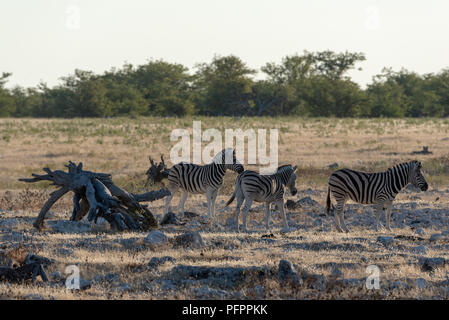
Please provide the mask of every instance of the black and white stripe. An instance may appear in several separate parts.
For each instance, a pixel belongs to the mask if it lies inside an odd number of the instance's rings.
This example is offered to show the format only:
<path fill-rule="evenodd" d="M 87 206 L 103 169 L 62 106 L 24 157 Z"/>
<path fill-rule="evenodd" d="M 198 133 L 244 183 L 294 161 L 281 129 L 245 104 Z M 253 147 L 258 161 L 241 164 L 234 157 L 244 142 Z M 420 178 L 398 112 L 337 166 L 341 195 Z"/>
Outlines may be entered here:
<path fill-rule="evenodd" d="M 190 163 L 180 163 L 173 166 L 170 170 L 168 176 L 168 188 L 172 195 L 166 197 L 165 213 L 169 212 L 169 206 L 173 196 L 180 188 L 182 191 L 181 199 L 178 208 L 178 212 L 184 212 L 184 204 L 189 193 L 200 194 L 206 193 L 208 205 L 208 213 L 210 217 L 214 217 L 215 201 L 223 182 L 223 177 L 227 169 L 240 173 L 244 170 L 243 166 L 237 161 L 235 154 L 235 150 L 231 149 L 224 149 L 214 157 L 213 163 L 206 165 L 198 165 Z"/>
<path fill-rule="evenodd" d="M 390 224 L 390 215 L 392 203 L 399 191 L 410 183 L 424 191 L 428 190 L 428 185 L 421 172 L 421 163 L 417 161 L 412 161 L 397 165 L 384 172 L 370 173 L 346 169 L 337 170 L 330 176 L 328 188 L 327 203 L 327 211 L 329 214 L 331 207 L 331 193 L 336 201 L 334 213 L 336 228 L 341 232 L 349 232 L 344 221 L 344 208 L 345 202 L 349 199 L 362 204 L 375 204 L 377 213 L 377 221 L 376 228 L 378 231 L 381 211 L 386 207 L 385 216 L 387 228 L 391 231 Z"/>
<path fill-rule="evenodd" d="M 246 230 L 247 224 L 247 218 L 248 212 L 253 202 L 265 202 L 266 206 L 266 227 L 269 228 L 270 214 L 270 203 L 276 203 L 278 208 L 280 208 L 284 222 L 285 227 L 289 227 L 287 221 L 284 208 L 284 187 L 287 187 L 294 196 L 297 192 L 295 184 L 296 180 L 296 176 L 295 172 L 298 166 L 285 165 L 278 168 L 275 174 L 269 175 L 260 175 L 254 171 L 246 170 L 237 177 L 235 185 L 235 189 L 233 194 L 226 204 L 227 207 L 237 197 L 236 215 L 237 225 L 237 229 L 239 229 L 239 218 L 240 208 L 244 200 L 246 200 L 243 212 L 243 229 Z"/>

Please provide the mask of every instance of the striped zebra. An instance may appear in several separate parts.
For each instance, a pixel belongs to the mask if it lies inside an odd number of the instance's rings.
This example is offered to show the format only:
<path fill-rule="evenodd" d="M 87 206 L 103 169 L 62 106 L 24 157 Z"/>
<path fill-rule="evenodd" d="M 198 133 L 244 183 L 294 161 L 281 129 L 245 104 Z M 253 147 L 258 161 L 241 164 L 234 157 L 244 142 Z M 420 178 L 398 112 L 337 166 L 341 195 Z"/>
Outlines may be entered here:
<path fill-rule="evenodd" d="M 181 188 L 182 194 L 178 208 L 178 212 L 184 212 L 184 205 L 189 193 L 198 194 L 206 194 L 208 206 L 208 214 L 210 218 L 214 216 L 216 198 L 223 182 L 223 177 L 227 169 L 240 173 L 244 170 L 243 166 L 236 160 L 235 151 L 231 148 L 223 150 L 216 155 L 211 163 L 206 165 L 199 165 L 188 163 L 180 163 L 175 165 L 169 170 L 168 179 L 168 188 L 172 195 L 166 196 L 165 213 L 169 213 L 169 206 L 174 194 Z"/>
<path fill-rule="evenodd" d="M 374 204 L 376 209 L 377 215 L 376 230 L 379 230 L 379 223 L 382 210 L 386 208 L 385 215 L 386 225 L 389 231 L 391 231 L 390 222 L 390 214 L 393 201 L 400 190 L 410 183 L 423 191 L 428 190 L 428 185 L 421 172 L 422 165 L 418 160 L 399 164 L 383 172 L 371 173 L 356 171 L 348 169 L 337 170 L 330 176 L 328 188 L 327 203 L 327 212 L 329 213 L 331 209 L 331 192 L 336 202 L 336 207 L 334 208 L 334 218 L 336 227 L 339 232 L 350 232 L 345 224 L 343 211 L 345 202 L 349 199 L 362 204 Z"/>
<path fill-rule="evenodd" d="M 239 218 L 240 208 L 244 200 L 246 199 L 245 205 L 243 209 L 243 230 L 247 229 L 247 216 L 250 208 L 253 202 L 265 202 L 266 206 L 266 227 L 269 228 L 270 218 L 270 204 L 274 202 L 281 211 L 285 227 L 288 227 L 284 206 L 284 187 L 287 187 L 294 196 L 297 192 L 296 185 L 296 174 L 297 166 L 293 167 L 290 165 L 285 165 L 278 168 L 275 174 L 269 175 L 260 175 L 256 172 L 247 170 L 240 174 L 236 180 L 234 193 L 228 201 L 225 206 L 230 205 L 237 196 L 236 216 L 237 228 L 239 232 Z"/>

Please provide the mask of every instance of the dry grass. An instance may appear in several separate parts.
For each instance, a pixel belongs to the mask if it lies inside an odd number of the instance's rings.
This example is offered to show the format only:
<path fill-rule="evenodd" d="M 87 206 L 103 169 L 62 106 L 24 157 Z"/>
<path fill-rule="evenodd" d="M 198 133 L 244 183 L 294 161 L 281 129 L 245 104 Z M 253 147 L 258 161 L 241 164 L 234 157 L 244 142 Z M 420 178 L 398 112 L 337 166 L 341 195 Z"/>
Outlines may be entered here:
<path fill-rule="evenodd" d="M 429 242 L 429 234 L 443 231 L 432 225 L 422 227 L 428 234 L 419 241 L 400 239 L 393 249 L 376 245 L 376 236 L 392 234 L 373 231 L 373 225 L 364 223 L 361 217 L 373 215 L 369 207 L 353 206 L 353 213 L 348 216 L 352 232 L 348 235 L 337 234 L 329 217 L 319 217 L 317 212 L 305 208 L 289 212 L 290 223 L 300 227 L 296 231 L 285 234 L 279 233 L 282 223 L 278 213 L 273 213 L 274 225 L 270 231 L 276 236 L 273 243 L 261 242 L 261 236 L 269 232 L 263 228 L 264 209 L 255 210 L 250 216 L 249 225 L 253 232 L 238 234 L 224 226 L 228 218 L 233 217 L 233 209 L 219 211 L 215 222 L 181 226 L 165 226 L 160 229 L 171 238 L 188 230 L 200 230 L 207 245 L 203 250 L 174 249 L 170 246 L 159 251 L 153 251 L 142 245 L 146 234 L 98 232 L 90 234 L 62 234 L 49 232 L 39 233 L 32 228 L 32 222 L 51 191 L 46 183 L 27 185 L 16 180 L 40 172 L 42 167 L 60 169 L 70 160 L 83 162 L 86 169 L 111 173 L 116 183 L 131 191 L 143 191 L 149 155 L 156 157 L 162 153 L 168 158 L 169 150 L 174 143 L 168 139 L 173 128 L 191 128 L 193 119 L 141 118 L 137 119 L 32 120 L 28 119 L 0 120 L 0 249 L 10 250 L 20 244 L 32 252 L 57 260 L 48 269 L 48 274 L 58 270 L 63 274 L 66 266 L 72 264 L 79 266 L 83 279 L 91 279 L 98 275 L 117 273 L 120 278 L 119 283 L 128 283 L 131 287 L 129 291 L 119 291 L 117 283 L 102 282 L 83 292 L 73 292 L 62 287 L 40 283 L 16 285 L 0 284 L 0 297 L 18 299 L 34 294 L 49 299 L 172 299 L 199 298 L 192 293 L 192 288 L 201 285 L 178 286 L 176 290 L 164 289 L 157 279 L 175 278 L 170 272 L 175 264 L 236 267 L 265 266 L 275 273 L 262 279 L 250 278 L 233 290 L 239 297 L 274 299 L 292 298 L 297 299 L 309 298 L 320 299 L 350 298 L 355 299 L 446 298 L 448 293 L 439 287 L 431 286 L 427 289 L 416 289 L 412 283 L 420 276 L 432 284 L 445 280 L 447 267 L 438 269 L 432 274 L 424 273 L 417 264 L 417 256 L 408 249 L 413 246 L 424 245 L 430 249 L 425 256 L 449 258 L 446 240 L 436 246 Z M 449 193 L 445 192 L 449 175 L 448 140 L 449 121 L 442 119 L 393 119 L 375 120 L 363 119 L 240 118 L 200 118 L 203 128 L 242 128 L 276 128 L 280 129 L 279 158 L 281 164 L 290 163 L 300 165 L 297 184 L 300 193 L 295 198 L 310 196 L 324 206 L 327 179 L 332 171 L 327 166 L 335 161 L 344 166 L 366 170 L 383 170 L 395 163 L 417 158 L 423 162 L 424 173 L 431 187 L 429 191 L 419 195 L 418 201 L 415 194 L 399 194 L 397 205 L 414 202 L 422 210 L 429 209 L 429 218 L 449 205 Z M 304 286 L 294 288 L 279 285 L 276 274 L 280 259 L 286 259 L 312 273 L 325 275 L 328 279 L 325 291 L 311 289 Z M 365 267 L 371 263 L 381 267 L 381 290 L 370 291 L 361 285 L 352 287 L 333 280 L 330 267 L 322 267 L 330 262 L 355 264 L 354 268 L 339 267 L 345 278 L 366 278 Z M 49 220 L 62 220 L 70 218 L 71 198 L 68 194 L 52 208 Z M 324 243 L 352 246 L 363 245 L 364 251 L 334 249 L 312 250 L 306 244 Z M 186 203 L 186 210 L 205 215 L 204 196 L 190 196 Z M 235 174 L 227 174 L 225 184 L 217 201 L 219 210 L 232 192 Z M 156 269 L 146 268 L 150 257 L 168 255 L 176 259 L 176 263 L 167 263 Z M 163 199 L 149 204 L 151 209 L 160 219 L 163 210 Z M 394 229 L 395 235 L 414 236 L 414 232 L 408 225 Z M 398 279 L 410 284 L 410 289 L 390 289 L 389 284 Z M 415 156 L 410 153 L 419 149 L 426 145 L 434 154 Z M 135 247 L 129 248 L 122 244 L 122 239 L 136 239 Z M 18 240 L 5 240 L 7 234 L 20 235 Z M 264 290 L 261 297 L 255 288 L 260 284 Z M 176 205 L 180 199 L 177 195 L 171 205 Z M 320 218 L 324 225 L 313 224 Z M 213 244 L 218 241 L 224 245 L 218 246 Z M 12 224 L 3 223 L 15 220 Z"/>

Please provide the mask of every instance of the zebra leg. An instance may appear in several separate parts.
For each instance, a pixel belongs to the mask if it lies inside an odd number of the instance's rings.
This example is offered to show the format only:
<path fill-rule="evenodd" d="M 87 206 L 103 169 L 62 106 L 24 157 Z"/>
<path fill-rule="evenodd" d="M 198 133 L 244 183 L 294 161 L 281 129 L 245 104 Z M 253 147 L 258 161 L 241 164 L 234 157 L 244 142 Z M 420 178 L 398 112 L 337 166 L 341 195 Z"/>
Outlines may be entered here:
<path fill-rule="evenodd" d="M 392 231 L 390 224 L 390 218 L 391 214 L 392 202 L 389 202 L 387 205 L 387 209 L 385 210 L 385 214 L 386 226 L 389 231 Z"/>
<path fill-rule="evenodd" d="M 375 205 L 376 215 L 376 231 L 379 231 L 381 225 L 380 221 L 381 213 L 383 209 L 383 203 L 379 203 Z"/>
<path fill-rule="evenodd" d="M 208 214 L 209 218 L 212 218 L 212 207 L 213 189 L 211 188 L 207 188 L 206 191 L 206 195 L 208 207 Z"/>
<path fill-rule="evenodd" d="M 249 210 L 253 202 L 252 198 L 246 197 L 245 205 L 243 211 L 243 224 L 242 228 L 245 232 L 247 229 L 247 218 Z"/>
<path fill-rule="evenodd" d="M 270 205 L 272 203 L 267 202 L 266 205 L 266 228 L 269 229 L 270 219 L 271 214 Z"/>
<path fill-rule="evenodd" d="M 218 190 L 214 190 L 212 191 L 211 200 L 211 217 L 215 217 L 215 208 L 216 200 L 218 193 L 219 190 L 217 189 Z"/>
<path fill-rule="evenodd" d="M 284 203 L 283 199 L 280 200 L 276 202 L 278 208 L 280 209 L 284 223 L 284 227 L 287 228 L 288 228 L 288 224 L 285 210 Z"/>
<path fill-rule="evenodd" d="M 341 212 L 343 211 L 344 207 L 344 202 L 340 202 L 342 201 L 338 202 L 337 203 L 334 209 L 334 219 L 337 231 L 340 232 L 344 232 L 344 230 L 342 229 L 340 221 L 341 217 Z"/>
<path fill-rule="evenodd" d="M 344 210 L 341 210 L 339 213 L 339 219 L 344 231 L 344 232 L 349 233 L 349 229 L 347 227 L 345 223 L 344 216 Z"/>
<path fill-rule="evenodd" d="M 167 214 L 169 211 L 170 207 L 170 203 L 174 195 L 177 191 L 179 188 L 178 186 L 172 185 L 170 183 L 168 188 L 170 192 L 170 196 L 169 194 L 165 199 L 165 203 L 164 214 Z"/>
<path fill-rule="evenodd" d="M 186 200 L 188 196 L 188 191 L 184 190 L 182 190 L 181 198 L 178 206 L 178 213 L 184 213 L 184 205 Z"/>
<path fill-rule="evenodd" d="M 236 217 L 237 231 L 239 231 L 239 219 L 240 209 L 242 204 L 244 200 L 244 197 L 238 194 L 237 195 L 237 202 L 235 214 Z"/>

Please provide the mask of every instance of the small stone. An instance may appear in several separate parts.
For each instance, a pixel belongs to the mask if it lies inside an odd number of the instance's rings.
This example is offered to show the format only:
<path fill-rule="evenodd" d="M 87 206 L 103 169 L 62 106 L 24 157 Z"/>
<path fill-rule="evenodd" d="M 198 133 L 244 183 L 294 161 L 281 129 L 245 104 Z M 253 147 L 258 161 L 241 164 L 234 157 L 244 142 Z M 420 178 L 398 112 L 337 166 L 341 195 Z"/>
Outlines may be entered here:
<path fill-rule="evenodd" d="M 154 257 L 149 261 L 148 266 L 154 268 L 166 263 L 167 262 L 172 262 L 172 263 L 176 261 L 176 259 L 172 257 L 168 256 L 163 256 L 165 257 Z"/>
<path fill-rule="evenodd" d="M 156 230 L 152 230 L 147 236 L 144 240 L 144 243 L 154 249 L 166 245 L 168 242 L 168 238 L 165 234 L 161 232 Z"/>
<path fill-rule="evenodd" d="M 442 239 L 442 235 L 440 234 L 432 234 L 429 240 L 432 242 L 434 242 L 438 241 Z"/>
<path fill-rule="evenodd" d="M 384 236 L 378 236 L 377 238 L 377 242 L 379 242 L 383 244 L 384 246 L 388 246 L 392 245 L 395 241 L 396 240 L 392 237 Z"/>
<path fill-rule="evenodd" d="M 408 284 L 402 281 L 397 281 L 399 280 L 392 282 L 390 286 L 390 289 L 398 289 L 400 290 L 405 289 L 409 289 L 409 288 Z"/>
<path fill-rule="evenodd" d="M 423 271 L 432 272 L 434 271 L 434 269 L 445 265 L 446 261 L 445 259 L 441 257 L 436 257 L 432 258 L 422 257 L 424 258 L 419 258 L 419 263 L 421 264 L 421 268 Z"/>
<path fill-rule="evenodd" d="M 199 232 L 188 232 L 175 237 L 174 242 L 174 248 L 182 247 L 186 248 L 197 249 L 201 248 L 205 246 L 204 242 Z"/>
<path fill-rule="evenodd" d="M 278 272 L 278 278 L 280 283 L 282 284 L 289 283 L 293 285 L 301 285 L 302 281 L 299 276 L 297 272 L 290 261 L 285 260 L 281 260 L 279 263 Z"/>
<path fill-rule="evenodd" d="M 419 228 L 415 230 L 415 234 L 419 235 L 423 236 L 421 235 L 426 235 L 426 232 L 421 228 Z"/>
<path fill-rule="evenodd" d="M 416 283 L 416 287 L 419 289 L 424 289 L 428 287 L 428 283 L 425 279 L 421 278 L 417 278 L 415 282 Z"/>
<path fill-rule="evenodd" d="M 61 281 L 63 279 L 62 274 L 58 271 L 54 271 L 56 272 L 51 273 L 49 276 L 50 279 L 54 281 Z"/>
<path fill-rule="evenodd" d="M 335 162 L 336 163 L 333 163 L 329 165 L 328 166 L 329 169 L 335 169 L 339 167 L 339 164 Z"/>
<path fill-rule="evenodd" d="M 414 253 L 423 255 L 428 253 L 428 248 L 426 246 L 420 245 L 419 246 L 413 247 L 411 251 Z"/>

